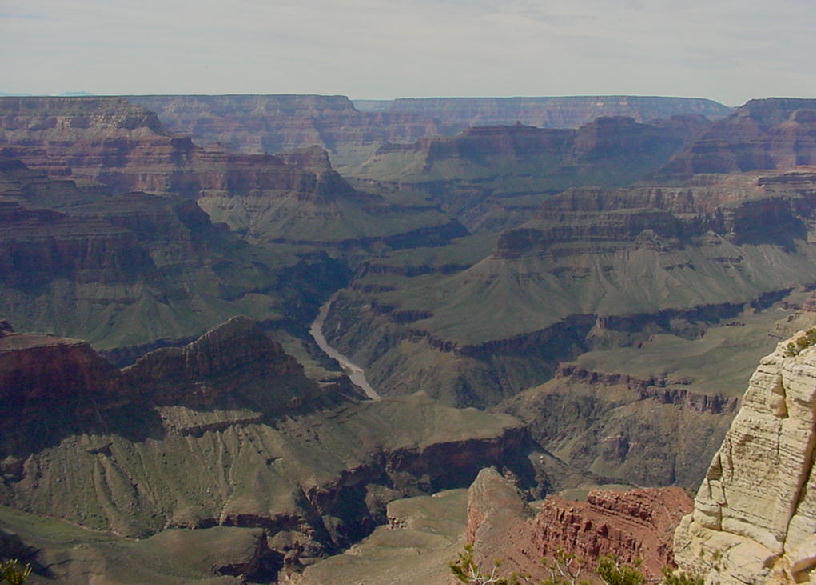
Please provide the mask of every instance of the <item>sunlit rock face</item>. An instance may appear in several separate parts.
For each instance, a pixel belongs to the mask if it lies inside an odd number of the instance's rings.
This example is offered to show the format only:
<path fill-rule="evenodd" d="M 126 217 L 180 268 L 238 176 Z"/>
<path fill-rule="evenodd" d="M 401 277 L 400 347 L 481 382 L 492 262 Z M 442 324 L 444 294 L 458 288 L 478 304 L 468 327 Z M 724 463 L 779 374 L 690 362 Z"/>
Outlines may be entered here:
<path fill-rule="evenodd" d="M 814 448 L 816 444 L 816 349 L 806 348 L 797 355 L 787 349 L 787 342 L 782 342 L 774 353 L 763 359 L 752 377 L 741 408 L 712 463 L 696 497 L 694 513 L 685 517 L 675 535 L 675 554 L 682 569 L 705 576 L 707 583 L 737 584 L 790 583 L 816 583 L 816 483 L 814 468 Z"/>

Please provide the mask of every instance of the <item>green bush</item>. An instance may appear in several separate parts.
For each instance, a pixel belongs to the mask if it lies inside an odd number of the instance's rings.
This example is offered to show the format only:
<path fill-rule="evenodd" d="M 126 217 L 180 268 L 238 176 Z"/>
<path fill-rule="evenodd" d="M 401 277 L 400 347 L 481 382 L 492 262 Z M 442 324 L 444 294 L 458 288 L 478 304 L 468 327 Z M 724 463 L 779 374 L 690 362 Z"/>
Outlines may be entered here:
<path fill-rule="evenodd" d="M 785 357 L 793 357 L 798 355 L 803 349 L 816 345 L 816 328 L 812 328 L 805 332 L 805 334 L 788 343 L 784 353 Z"/>
<path fill-rule="evenodd" d="M 607 585 L 644 585 L 646 579 L 642 571 L 638 568 L 640 563 L 636 563 L 632 565 L 621 562 L 614 556 L 603 556 L 599 558 L 597 569 L 597 573 Z"/>

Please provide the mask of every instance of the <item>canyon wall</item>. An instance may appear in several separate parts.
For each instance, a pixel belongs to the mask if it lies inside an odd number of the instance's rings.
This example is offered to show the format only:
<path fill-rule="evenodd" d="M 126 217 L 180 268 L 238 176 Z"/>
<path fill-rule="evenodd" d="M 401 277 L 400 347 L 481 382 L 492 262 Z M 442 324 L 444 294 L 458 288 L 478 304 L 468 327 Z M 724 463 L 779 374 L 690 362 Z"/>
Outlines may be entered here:
<path fill-rule="evenodd" d="M 779 344 L 775 352 L 763 359 L 751 379 L 740 408 L 697 493 L 693 514 L 685 517 L 675 536 L 675 556 L 682 569 L 703 576 L 708 584 L 789 584 L 816 583 L 816 468 L 813 461 L 816 448 L 816 349 L 810 347 L 800 350 L 784 342 Z M 792 341 L 806 335 L 801 331 Z"/>
<path fill-rule="evenodd" d="M 739 108 L 729 117 L 717 122 L 697 140 L 675 156 L 659 174 L 666 178 L 686 178 L 696 173 L 727 173 L 760 169 L 781 169 L 816 165 L 816 100 L 801 98 L 772 98 L 750 101 Z"/>
<path fill-rule="evenodd" d="M 630 116 L 639 121 L 648 121 L 680 114 L 698 114 L 714 119 L 726 116 L 731 109 L 714 101 L 700 98 L 678 98 L 631 96 L 567 96 L 561 97 L 461 98 L 400 98 L 393 101 L 386 111 L 404 113 L 419 113 L 437 118 L 447 124 L 465 126 L 524 124 L 549 128 L 575 128 L 603 116 Z"/>

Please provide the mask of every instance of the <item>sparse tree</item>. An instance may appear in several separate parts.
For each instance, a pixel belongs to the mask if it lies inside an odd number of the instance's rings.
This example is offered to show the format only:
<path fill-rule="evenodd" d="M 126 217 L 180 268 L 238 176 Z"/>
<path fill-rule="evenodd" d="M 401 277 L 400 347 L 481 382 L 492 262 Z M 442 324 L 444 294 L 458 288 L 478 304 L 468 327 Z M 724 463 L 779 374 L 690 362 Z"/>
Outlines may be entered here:
<path fill-rule="evenodd" d="M 478 565 L 473 558 L 473 546 L 470 544 L 464 546 L 464 551 L 458 555 L 458 560 L 449 564 L 451 571 L 458 581 L 466 585 L 522 585 L 521 577 L 514 574 L 508 577 L 501 577 L 497 573 L 501 563 L 498 561 L 494 562 L 494 566 L 489 574 L 482 573 Z"/>
<path fill-rule="evenodd" d="M 567 553 L 563 549 L 559 549 L 552 559 L 543 559 L 542 563 L 549 572 L 551 577 L 544 580 L 541 585 L 588 585 L 588 581 L 579 579 L 586 566 L 586 562 L 584 558 L 572 553 Z"/>
<path fill-rule="evenodd" d="M 622 562 L 614 555 L 600 556 L 597 567 L 597 573 L 607 585 L 644 585 L 646 580 L 645 576 L 639 568 L 640 563 L 630 564 Z"/>

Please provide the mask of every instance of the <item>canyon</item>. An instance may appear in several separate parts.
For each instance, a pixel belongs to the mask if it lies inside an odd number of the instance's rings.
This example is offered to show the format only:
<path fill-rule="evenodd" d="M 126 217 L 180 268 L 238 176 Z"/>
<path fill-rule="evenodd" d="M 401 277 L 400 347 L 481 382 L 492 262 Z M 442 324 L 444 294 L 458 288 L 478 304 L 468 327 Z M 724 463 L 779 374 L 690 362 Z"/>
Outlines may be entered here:
<path fill-rule="evenodd" d="M 746 528 L 745 508 L 719 513 L 716 489 L 740 495 L 754 488 L 728 487 L 709 464 L 723 438 L 741 446 L 731 420 L 768 418 L 752 412 L 755 390 L 741 397 L 756 362 L 795 332 L 816 325 L 816 163 L 811 159 L 814 100 L 757 99 L 733 110 L 707 100 L 627 97 L 402 100 L 354 102 L 343 96 L 234 96 L 0 97 L 0 318 L 0 530 L 0 557 L 19 556 L 35 564 L 34 582 L 115 583 L 360 582 L 367 571 L 385 583 L 423 549 L 434 560 L 425 577 L 438 581 L 468 539 L 480 563 L 502 557 L 519 570 L 546 577 L 540 558 L 564 547 L 590 559 L 611 552 L 657 577 L 677 550 L 679 565 L 695 573 L 715 575 L 740 561 L 737 552 L 714 564 L 708 545 L 749 537 L 770 551 L 758 575 L 807 574 L 809 558 L 771 526 L 775 541 Z M 811 528 L 806 505 L 790 515 L 796 541 Z M 798 358 L 778 357 L 783 389 L 798 375 L 785 365 L 807 361 L 807 350 Z M 673 545 L 671 532 L 693 505 L 681 488 L 694 488 L 705 482 Z M 790 414 L 806 399 L 785 399 Z"/>
<path fill-rule="evenodd" d="M 726 116 L 731 109 L 710 100 L 654 97 L 614 96 L 602 99 L 582 97 L 542 98 L 408 100 L 399 99 L 389 103 L 355 100 L 343 96 L 303 95 L 194 95 L 186 96 L 156 95 L 152 96 L 127 96 L 128 100 L 156 113 L 164 124 L 175 131 L 191 135 L 193 139 L 204 144 L 220 143 L 235 151 L 249 153 L 273 153 L 316 145 L 330 151 L 333 163 L 342 167 L 361 163 L 384 143 L 411 143 L 419 139 L 440 135 L 452 135 L 470 126 L 511 125 L 517 122 L 548 128 L 574 128 L 603 116 L 630 116 L 641 122 L 681 114 L 699 114 L 713 119 Z"/>
<path fill-rule="evenodd" d="M 234 318 L 184 347 L 159 349 L 144 356 L 131 366 L 117 371 L 83 341 L 8 331 L 0 338 L 0 370 L 2 411 L 15 413 L 15 419 L 3 419 L 2 452 L 3 476 L 0 501 L 6 506 L 116 535 L 144 538 L 178 528 L 196 528 L 187 544 L 180 531 L 173 534 L 178 547 L 213 545 L 207 554 L 217 555 L 220 539 L 252 534 L 262 545 L 258 552 L 253 548 L 241 562 L 258 564 L 259 578 L 274 578 L 278 571 L 295 570 L 311 558 L 347 545 L 372 529 L 387 502 L 403 495 L 466 485 L 485 461 L 506 462 L 525 448 L 525 435 L 516 419 L 446 408 L 422 398 L 370 402 L 342 376 L 332 384 L 306 378 L 303 367 L 246 318 Z M 71 557 L 68 562 L 48 566 L 58 576 L 67 576 L 82 559 Z M 396 433 L 390 422 L 395 418 L 406 417 Z M 222 527 L 241 527 L 230 536 Z M 212 539 L 199 533 L 214 530 Z"/>

